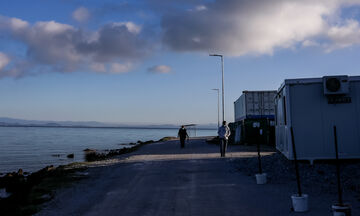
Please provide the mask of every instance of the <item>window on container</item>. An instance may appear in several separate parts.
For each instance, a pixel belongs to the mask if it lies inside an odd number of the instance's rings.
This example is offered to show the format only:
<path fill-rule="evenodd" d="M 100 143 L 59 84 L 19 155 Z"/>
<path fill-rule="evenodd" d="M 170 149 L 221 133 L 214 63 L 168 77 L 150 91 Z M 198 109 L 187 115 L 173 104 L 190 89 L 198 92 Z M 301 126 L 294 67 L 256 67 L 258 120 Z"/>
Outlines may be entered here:
<path fill-rule="evenodd" d="M 284 125 L 287 125 L 286 112 L 286 98 L 284 95 L 283 99 L 282 103 L 283 101 L 283 113 Z"/>

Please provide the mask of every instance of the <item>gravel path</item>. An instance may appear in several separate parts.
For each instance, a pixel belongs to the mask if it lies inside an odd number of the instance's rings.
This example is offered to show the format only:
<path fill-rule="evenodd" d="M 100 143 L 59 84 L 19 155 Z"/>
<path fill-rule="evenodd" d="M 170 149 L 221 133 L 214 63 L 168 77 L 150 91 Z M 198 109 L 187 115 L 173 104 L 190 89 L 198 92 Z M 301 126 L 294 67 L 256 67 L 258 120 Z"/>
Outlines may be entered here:
<path fill-rule="evenodd" d="M 72 187 L 58 191 L 55 198 L 47 204 L 38 215 L 124 215 L 128 216 L 151 215 L 215 215 L 229 215 L 246 216 L 251 215 L 262 216 L 301 215 L 291 212 L 290 196 L 294 191 L 295 185 L 290 173 L 290 169 L 281 164 L 289 162 L 271 149 L 264 153 L 264 170 L 269 171 L 270 183 L 265 185 L 256 185 L 253 175 L 256 171 L 256 153 L 253 147 L 239 146 L 230 146 L 226 158 L 219 158 L 218 146 L 206 143 L 204 139 L 193 139 L 181 150 L 178 141 L 171 141 L 155 143 L 144 146 L 137 151 L 133 153 L 113 159 L 111 163 L 103 163 L 102 166 L 88 168 L 87 172 L 88 178 L 77 183 Z M 315 194 L 310 190 L 306 190 L 310 197 L 310 212 L 300 214 L 317 216 L 330 215 L 330 203 L 336 198 L 332 192 L 324 193 L 320 190 Z M 289 172 L 281 176 L 282 168 L 278 171 L 275 166 L 280 166 Z M 352 195 L 349 200 L 353 201 L 358 199 Z M 353 211 L 353 215 L 360 215 L 358 210 Z M 273 175 L 271 167 L 277 171 Z M 290 177 L 285 177 L 288 173 Z"/>

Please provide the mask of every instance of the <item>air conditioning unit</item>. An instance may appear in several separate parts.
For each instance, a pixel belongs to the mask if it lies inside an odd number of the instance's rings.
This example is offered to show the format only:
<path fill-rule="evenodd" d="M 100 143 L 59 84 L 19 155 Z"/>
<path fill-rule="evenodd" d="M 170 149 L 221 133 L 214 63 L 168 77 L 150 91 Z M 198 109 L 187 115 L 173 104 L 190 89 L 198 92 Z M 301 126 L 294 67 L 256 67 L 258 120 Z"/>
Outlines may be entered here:
<path fill-rule="evenodd" d="M 327 95 L 341 95 L 348 94 L 349 92 L 349 82 L 348 77 L 347 75 L 344 75 L 340 76 L 324 76 L 323 79 L 323 84 L 324 94 Z"/>

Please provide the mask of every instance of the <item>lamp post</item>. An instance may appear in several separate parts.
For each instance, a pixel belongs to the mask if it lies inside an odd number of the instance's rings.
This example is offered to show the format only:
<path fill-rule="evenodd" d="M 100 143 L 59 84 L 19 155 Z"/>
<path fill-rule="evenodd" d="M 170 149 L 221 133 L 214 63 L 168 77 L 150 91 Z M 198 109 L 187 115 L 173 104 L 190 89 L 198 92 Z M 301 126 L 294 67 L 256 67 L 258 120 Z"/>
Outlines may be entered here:
<path fill-rule="evenodd" d="M 214 56 L 221 57 L 222 74 L 222 121 L 224 121 L 225 120 L 224 115 L 225 110 L 224 105 L 224 64 L 223 55 L 215 54 L 209 54 L 209 56 Z"/>
<path fill-rule="evenodd" d="M 217 88 L 211 90 L 217 91 L 218 97 L 217 109 L 219 110 L 217 110 L 218 116 L 217 114 L 218 118 L 218 129 L 220 126 L 220 119 L 219 115 L 221 114 L 219 114 L 220 106 L 219 108 L 220 98 L 219 89 Z"/>

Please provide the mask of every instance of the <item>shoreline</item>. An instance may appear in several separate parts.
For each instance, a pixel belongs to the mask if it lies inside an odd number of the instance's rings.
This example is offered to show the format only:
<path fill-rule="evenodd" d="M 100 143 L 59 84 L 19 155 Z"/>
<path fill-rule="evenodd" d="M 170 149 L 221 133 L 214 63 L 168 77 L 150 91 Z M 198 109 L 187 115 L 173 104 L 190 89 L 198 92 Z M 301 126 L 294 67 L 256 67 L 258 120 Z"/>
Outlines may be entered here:
<path fill-rule="evenodd" d="M 120 149 L 98 150 L 86 149 L 89 151 L 85 153 L 84 161 L 80 162 L 74 162 L 63 165 L 56 166 L 50 165 L 33 172 L 24 172 L 21 168 L 16 172 L 8 172 L 0 176 L 0 211 L 4 213 L 8 213 L 12 215 L 32 215 L 39 211 L 42 204 L 50 200 L 54 197 L 54 192 L 55 190 L 63 187 L 70 186 L 75 182 L 87 177 L 84 171 L 102 161 L 106 161 L 114 157 L 130 153 L 135 151 L 145 145 L 160 142 L 177 139 L 176 137 L 164 137 L 156 141 L 150 140 L 144 142 L 140 141 L 136 143 L 129 143 L 128 147 L 124 147 Z"/>
<path fill-rule="evenodd" d="M 52 125 L 54 126 L 50 125 L 0 125 L 0 129 L 2 127 L 11 127 L 9 128 L 17 127 L 32 128 L 30 127 L 45 128 L 77 128 L 96 129 L 157 129 L 155 130 L 164 129 L 177 129 L 180 127 L 156 127 L 136 126 L 88 126 L 76 125 L 72 126 L 58 125 L 60 126 Z M 217 130 L 217 128 L 213 128 L 199 127 L 201 128 L 196 128 L 196 130 Z"/>
<path fill-rule="evenodd" d="M 115 156 L 124 154 L 132 152 L 141 147 L 142 145 L 147 144 L 166 141 L 168 140 L 177 139 L 176 137 L 166 136 L 156 141 L 152 140 L 144 141 L 144 142 L 140 140 L 136 142 L 137 143 L 132 142 L 125 144 L 121 144 L 119 145 L 123 145 L 128 147 L 101 150 L 97 149 L 93 149 L 87 148 L 83 150 L 84 154 L 84 156 L 83 161 L 70 162 L 65 164 L 57 165 L 53 165 L 51 164 L 38 169 L 34 171 L 25 171 L 21 168 L 20 168 L 16 170 L 4 172 L 0 173 L 0 179 L 4 177 L 9 174 L 14 174 L 19 172 L 20 171 L 25 176 L 27 176 L 40 171 L 45 168 L 50 167 L 56 167 L 54 168 L 62 167 L 66 167 L 70 166 L 74 164 L 82 164 L 90 162 L 105 160 Z M 92 153 L 96 154 L 95 159 L 90 159 L 92 160 L 87 161 L 86 156 L 88 154 L 93 154 Z M 64 156 L 67 156 L 72 155 L 73 153 L 69 154 Z M 57 157 L 56 155 L 52 155 L 53 157 Z M 1 190 L 1 186 L 0 184 L 0 188 Z"/>
<path fill-rule="evenodd" d="M 88 162 L 86 158 L 87 151 L 90 151 L 98 153 L 98 154 L 111 153 L 121 152 L 121 153 L 121 154 L 126 153 L 128 152 L 122 152 L 124 149 L 130 149 L 139 145 L 155 142 L 165 141 L 166 138 L 173 138 L 175 137 L 166 136 L 156 141 L 152 140 L 143 141 L 139 140 L 136 142 L 123 143 L 117 144 L 120 148 L 115 147 L 113 148 L 104 149 L 86 148 L 77 152 L 72 152 L 57 154 L 52 154 L 50 155 L 54 160 L 53 162 L 40 166 L 36 169 L 28 170 L 27 169 L 20 166 L 0 172 L 0 179 L 8 174 L 13 174 L 19 172 L 20 169 L 24 175 L 26 176 L 39 171 L 44 168 L 50 166 L 58 167 L 61 166 L 66 166 L 72 164 Z M 58 158 L 60 159 L 60 157 L 64 160 L 69 160 L 62 163 L 59 163 L 61 164 L 55 162 L 55 159 Z M 80 155 L 80 160 L 78 159 L 74 161 L 74 155 Z M 111 155 L 106 156 L 110 158 Z M 98 160 L 101 160 L 100 156 Z"/>

